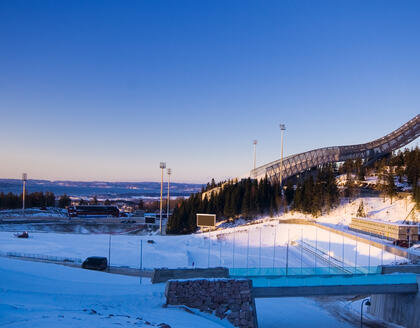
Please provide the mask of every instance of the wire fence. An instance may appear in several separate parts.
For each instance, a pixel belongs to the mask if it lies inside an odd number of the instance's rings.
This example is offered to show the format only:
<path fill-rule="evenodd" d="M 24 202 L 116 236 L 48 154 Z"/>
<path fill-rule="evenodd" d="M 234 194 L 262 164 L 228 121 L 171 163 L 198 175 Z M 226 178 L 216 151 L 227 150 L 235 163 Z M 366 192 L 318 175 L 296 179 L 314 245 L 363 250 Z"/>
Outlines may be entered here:
<path fill-rule="evenodd" d="M 239 227 L 220 232 L 216 231 L 186 236 L 174 236 L 107 234 L 96 235 L 88 234 L 70 234 L 57 236 L 53 234 L 34 234 L 27 240 L 23 240 L 16 243 L 5 244 L 0 256 L 23 258 L 59 263 L 79 264 L 88 257 L 93 256 L 107 257 L 109 266 L 137 269 L 172 268 L 192 268 L 225 267 L 234 270 L 247 269 L 249 273 L 261 272 L 274 275 L 297 274 L 318 274 L 369 273 L 382 264 L 389 264 L 404 260 L 387 252 L 384 247 L 379 248 L 310 226 L 289 229 L 285 226 L 268 224 L 258 228 Z M 54 248 L 60 256 L 37 254 L 31 251 L 51 253 Z"/>
<path fill-rule="evenodd" d="M 82 260 L 78 258 L 66 257 L 58 256 L 54 256 L 39 254 L 30 253 L 16 252 L 4 252 L 0 251 L 0 256 L 5 257 L 25 258 L 44 261 L 62 263 L 71 263 L 78 264 L 82 263 Z"/>

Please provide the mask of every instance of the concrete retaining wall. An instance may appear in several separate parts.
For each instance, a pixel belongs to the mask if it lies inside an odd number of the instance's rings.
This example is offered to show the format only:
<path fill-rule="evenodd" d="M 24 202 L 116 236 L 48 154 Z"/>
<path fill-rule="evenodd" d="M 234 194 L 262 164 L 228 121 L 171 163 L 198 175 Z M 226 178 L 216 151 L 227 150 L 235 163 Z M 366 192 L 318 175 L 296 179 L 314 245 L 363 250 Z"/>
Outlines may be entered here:
<path fill-rule="evenodd" d="M 391 322 L 409 328 L 420 328 L 420 293 L 415 294 L 399 295 L 371 295 L 371 305 L 368 310 L 368 312 L 385 321 Z M 420 277 L 417 277 L 417 283 L 420 283 Z"/>
<path fill-rule="evenodd" d="M 378 242 L 351 233 L 333 228 L 322 224 L 312 222 L 308 224 L 310 224 L 322 229 L 338 234 L 357 241 L 362 243 L 369 244 L 380 249 L 383 247 L 385 251 L 401 257 L 404 257 L 415 262 L 420 261 L 420 256 L 411 253 L 406 249 L 401 247 L 390 245 L 384 245 Z"/>
<path fill-rule="evenodd" d="M 215 268 L 206 268 L 208 269 L 200 268 L 190 269 L 186 268 L 180 269 L 176 269 L 160 268 L 154 269 L 151 279 L 152 283 L 158 283 L 165 282 L 172 279 L 179 279 L 202 278 L 229 278 L 229 269 L 221 267 L 217 267 Z"/>
<path fill-rule="evenodd" d="M 193 280 L 171 280 L 167 282 L 165 293 L 168 305 L 185 305 L 189 307 L 198 309 L 205 312 L 212 313 L 222 319 L 227 318 L 235 327 L 248 328 L 257 328 L 257 321 L 255 303 L 252 294 L 252 281 L 247 279 L 197 279 Z"/>
<path fill-rule="evenodd" d="M 383 274 L 402 273 L 411 273 L 420 274 L 420 265 L 416 265 L 411 264 L 407 265 L 387 265 L 381 266 L 381 273 Z"/>

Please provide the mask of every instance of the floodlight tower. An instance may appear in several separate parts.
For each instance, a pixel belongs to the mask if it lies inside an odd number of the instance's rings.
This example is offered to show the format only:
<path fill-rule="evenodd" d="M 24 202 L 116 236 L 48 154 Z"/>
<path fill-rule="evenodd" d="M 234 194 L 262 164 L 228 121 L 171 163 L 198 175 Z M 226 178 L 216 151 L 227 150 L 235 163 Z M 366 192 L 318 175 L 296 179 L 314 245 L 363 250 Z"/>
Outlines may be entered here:
<path fill-rule="evenodd" d="M 284 132 L 286 129 L 286 128 L 285 124 L 280 124 L 281 136 L 281 152 L 280 169 L 280 177 L 279 179 L 280 183 L 280 187 L 282 187 L 282 183 L 283 159 L 283 144 Z"/>
<path fill-rule="evenodd" d="M 161 176 L 161 182 L 160 199 L 160 233 L 162 236 L 162 205 L 163 187 L 163 172 L 166 167 L 166 163 L 164 162 L 160 162 Z"/>
<path fill-rule="evenodd" d="M 169 219 L 170 203 L 170 176 L 172 172 L 170 167 L 169 169 L 168 167 L 167 172 L 168 178 L 168 182 L 167 199 L 167 222 Z"/>
<path fill-rule="evenodd" d="M 22 200 L 22 210 L 23 216 L 25 213 L 25 199 L 26 187 L 27 177 L 27 173 L 23 173 L 22 176 L 23 187 Z"/>
<path fill-rule="evenodd" d="M 256 150 L 257 140 L 253 140 L 254 150 L 253 166 L 254 174 L 256 177 L 256 171 L 255 173 L 256 165 Z"/>

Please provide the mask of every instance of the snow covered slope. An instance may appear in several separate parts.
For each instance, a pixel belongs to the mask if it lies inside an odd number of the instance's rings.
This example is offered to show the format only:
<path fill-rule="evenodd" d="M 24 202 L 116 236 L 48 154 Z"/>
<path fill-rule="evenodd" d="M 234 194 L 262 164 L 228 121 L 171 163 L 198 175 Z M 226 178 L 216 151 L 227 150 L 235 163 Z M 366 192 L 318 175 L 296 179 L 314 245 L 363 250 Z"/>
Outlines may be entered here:
<path fill-rule="evenodd" d="M 402 199 L 394 198 L 392 204 L 388 198 L 384 199 L 380 197 L 359 197 L 352 200 L 343 199 L 339 206 L 317 218 L 293 211 L 280 216 L 279 219 L 302 218 L 315 219 L 319 222 L 348 226 L 351 221 L 351 218 L 356 217 L 357 211 L 362 201 L 367 217 L 370 218 L 389 222 L 402 223 L 413 208 L 414 204 L 411 199 L 403 198 Z M 416 212 L 416 217 L 420 219 L 419 211 Z"/>
<path fill-rule="evenodd" d="M 0 326 L 9 328 L 16 327 L 22 328 L 77 327 L 156 327 L 163 322 L 173 327 L 232 327 L 227 321 L 222 321 L 215 317 L 198 313 L 190 313 L 176 307 L 163 308 L 164 301 L 164 284 L 153 285 L 140 283 L 139 278 L 128 277 L 66 267 L 50 264 L 22 261 L 0 258 Z"/>

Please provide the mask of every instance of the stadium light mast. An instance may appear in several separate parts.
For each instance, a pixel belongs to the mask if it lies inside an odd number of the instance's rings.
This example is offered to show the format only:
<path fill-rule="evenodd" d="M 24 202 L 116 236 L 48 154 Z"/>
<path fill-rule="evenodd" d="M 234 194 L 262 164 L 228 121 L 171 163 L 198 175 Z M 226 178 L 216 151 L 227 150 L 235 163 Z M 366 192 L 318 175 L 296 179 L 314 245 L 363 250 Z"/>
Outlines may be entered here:
<path fill-rule="evenodd" d="M 253 140 L 254 149 L 253 158 L 253 164 L 254 176 L 256 176 L 256 171 L 255 173 L 256 165 L 256 150 L 257 140 L 255 140 L 257 139 Z"/>
<path fill-rule="evenodd" d="M 23 216 L 25 213 L 25 199 L 26 187 L 27 177 L 27 173 L 23 173 L 22 176 L 23 187 L 22 200 L 22 210 Z"/>
<path fill-rule="evenodd" d="M 172 173 L 171 168 L 168 168 L 167 171 L 168 179 L 168 183 L 167 200 L 167 223 L 169 219 L 170 203 L 170 176 Z"/>
<path fill-rule="evenodd" d="M 281 132 L 281 152 L 280 169 L 280 179 L 279 177 L 280 183 L 280 187 L 282 187 L 282 183 L 283 163 L 283 146 L 284 132 L 286 129 L 286 128 L 285 124 L 281 124 L 279 125 Z"/>
<path fill-rule="evenodd" d="M 163 174 L 164 170 L 166 167 L 166 163 L 164 162 L 160 162 L 161 176 L 161 182 L 160 199 L 160 235 L 162 235 L 162 205 L 163 187 Z"/>

